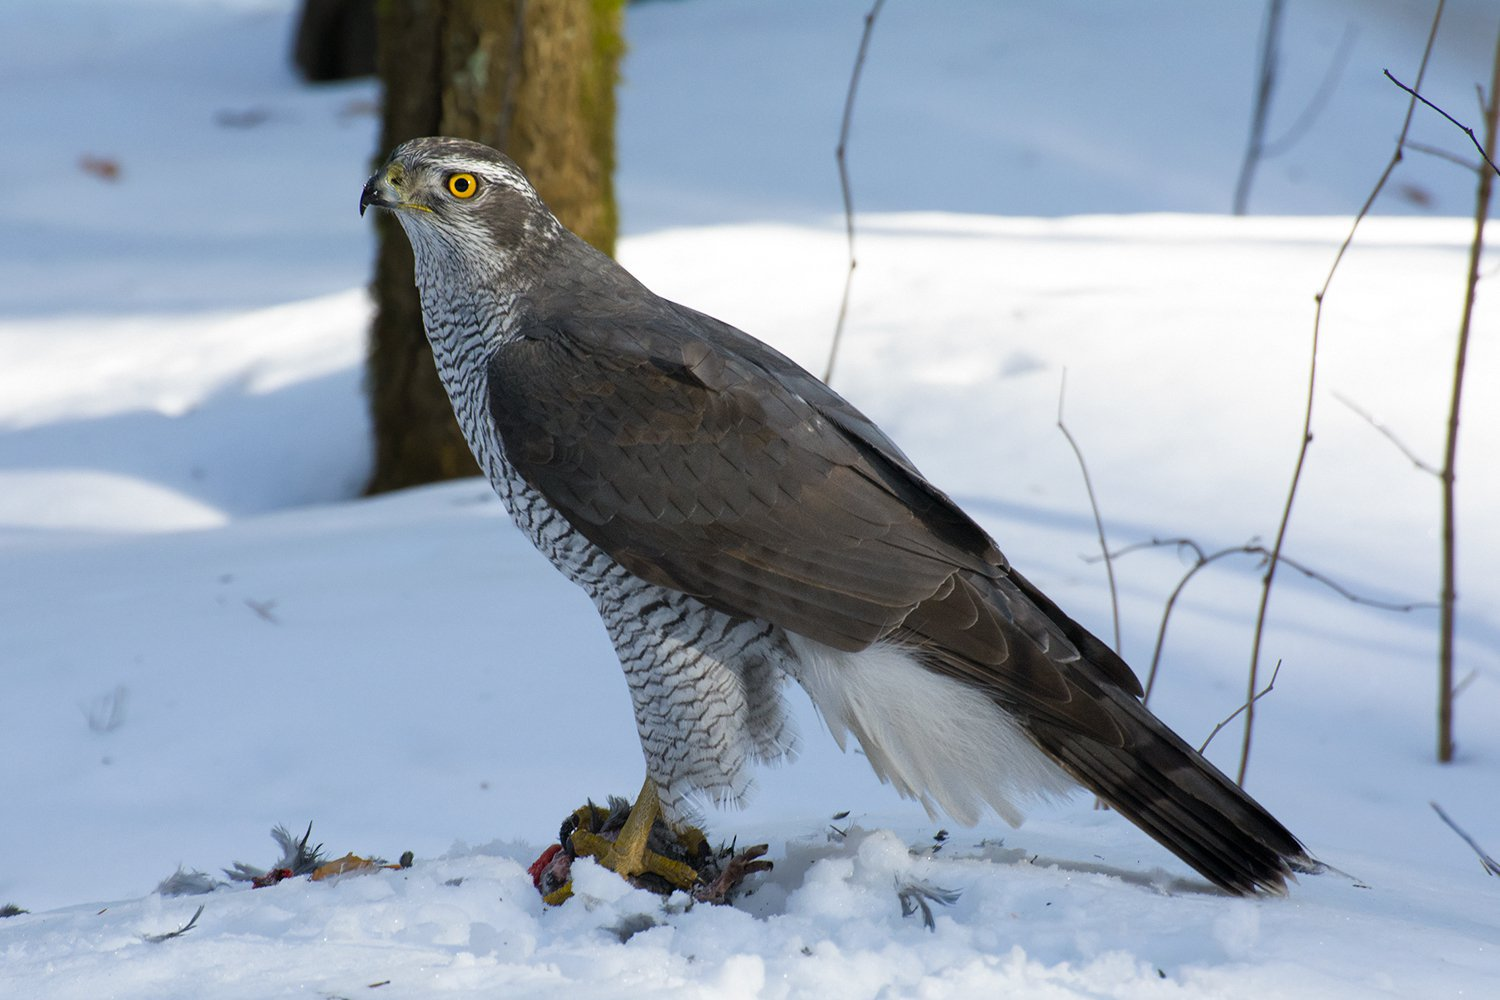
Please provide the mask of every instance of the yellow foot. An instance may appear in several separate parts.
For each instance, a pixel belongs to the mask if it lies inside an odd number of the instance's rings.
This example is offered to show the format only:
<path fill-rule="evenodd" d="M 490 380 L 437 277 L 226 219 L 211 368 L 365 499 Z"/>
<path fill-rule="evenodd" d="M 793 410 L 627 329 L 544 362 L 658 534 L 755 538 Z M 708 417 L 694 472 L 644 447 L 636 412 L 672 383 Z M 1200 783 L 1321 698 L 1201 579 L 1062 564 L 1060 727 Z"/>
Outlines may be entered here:
<path fill-rule="evenodd" d="M 699 872 L 690 865 L 670 858 L 649 849 L 648 843 L 651 831 L 661 814 L 657 788 L 648 776 L 638 797 L 618 835 L 612 841 L 594 829 L 597 819 L 594 811 L 587 806 L 576 814 L 580 821 L 570 838 L 575 855 L 593 857 L 599 863 L 634 883 L 642 875 L 653 875 L 679 889 L 690 890 L 699 882 Z M 691 826 L 680 834 L 681 842 L 691 855 L 701 854 L 705 843 L 702 833 Z M 572 893 L 570 883 L 543 898 L 550 903 L 560 903 Z"/>

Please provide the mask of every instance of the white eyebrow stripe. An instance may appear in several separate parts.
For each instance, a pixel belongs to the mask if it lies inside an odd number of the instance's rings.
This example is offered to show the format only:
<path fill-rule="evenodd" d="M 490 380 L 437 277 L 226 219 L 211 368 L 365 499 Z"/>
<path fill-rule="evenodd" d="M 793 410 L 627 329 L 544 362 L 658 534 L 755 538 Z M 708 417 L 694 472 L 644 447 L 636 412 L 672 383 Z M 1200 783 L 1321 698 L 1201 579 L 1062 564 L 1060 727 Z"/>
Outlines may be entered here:
<path fill-rule="evenodd" d="M 492 180 L 503 178 L 507 180 L 516 180 L 515 172 L 495 162 L 471 158 L 458 154 L 444 154 L 432 158 L 429 162 L 434 166 L 446 171 L 470 172 Z"/>
<path fill-rule="evenodd" d="M 497 166 L 496 162 L 475 159 L 458 154 L 442 154 L 433 158 L 433 163 L 444 167 L 478 173 L 488 173 Z"/>
<path fill-rule="evenodd" d="M 472 173 L 486 183 L 501 189 L 507 189 L 525 194 L 531 191 L 529 184 L 513 170 L 497 163 L 464 156 L 460 154 L 436 156 L 419 165 L 438 172 L 439 176 L 459 172 Z"/>

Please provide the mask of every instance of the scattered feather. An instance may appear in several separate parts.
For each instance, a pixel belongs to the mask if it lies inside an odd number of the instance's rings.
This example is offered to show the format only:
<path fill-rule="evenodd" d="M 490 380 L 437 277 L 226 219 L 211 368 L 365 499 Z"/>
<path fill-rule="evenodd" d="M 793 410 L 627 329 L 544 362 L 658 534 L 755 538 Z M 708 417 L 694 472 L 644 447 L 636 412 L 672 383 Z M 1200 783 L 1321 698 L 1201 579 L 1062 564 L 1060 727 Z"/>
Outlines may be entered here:
<path fill-rule="evenodd" d="M 935 921 L 932 914 L 931 902 L 946 906 L 954 904 L 961 895 L 961 891 L 941 888 L 919 880 L 912 879 L 902 880 L 897 878 L 896 889 L 903 917 L 909 917 L 920 911 L 922 915 L 924 926 L 930 931 L 935 931 Z"/>
<path fill-rule="evenodd" d="M 271 835 L 282 851 L 282 858 L 268 871 L 236 860 L 231 869 L 224 869 L 226 875 L 233 881 L 249 882 L 256 888 L 273 885 L 287 878 L 310 874 L 323 862 L 322 844 L 309 848 L 308 844 L 312 826 L 311 821 L 300 839 L 288 831 L 284 826 L 278 825 L 272 829 Z"/>
<path fill-rule="evenodd" d="M 342 857 L 326 862 L 316 867 L 310 874 L 312 881 L 320 881 L 348 873 L 358 872 L 362 873 L 399 866 L 390 865 L 382 859 L 368 859 L 349 853 Z"/>
<path fill-rule="evenodd" d="M 165 897 L 173 897 L 211 893 L 223 883 L 204 872 L 194 869 L 189 871 L 180 865 L 174 873 L 161 881 L 154 892 Z"/>
<path fill-rule="evenodd" d="M 627 942 L 637 934 L 657 926 L 662 923 L 649 913 L 636 913 L 624 916 L 615 924 L 607 928 L 610 932 L 614 934 L 622 944 Z"/>
<path fill-rule="evenodd" d="M 206 906 L 200 904 L 192 916 L 187 922 L 180 926 L 176 930 L 160 934 L 153 934 L 141 935 L 143 941 L 150 943 L 160 943 L 183 935 L 193 929 Z"/>

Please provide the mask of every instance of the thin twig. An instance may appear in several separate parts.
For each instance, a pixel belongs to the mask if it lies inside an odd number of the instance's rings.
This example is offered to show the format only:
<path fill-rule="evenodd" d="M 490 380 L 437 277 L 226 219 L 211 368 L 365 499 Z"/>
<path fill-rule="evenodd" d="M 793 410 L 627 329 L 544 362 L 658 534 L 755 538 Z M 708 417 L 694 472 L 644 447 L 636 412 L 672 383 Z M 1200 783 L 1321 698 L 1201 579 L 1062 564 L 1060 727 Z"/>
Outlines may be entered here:
<path fill-rule="evenodd" d="M 1453 716 L 1456 613 L 1456 467 L 1461 404 L 1468 347 L 1484 242 L 1484 233 L 1497 169 L 1494 173 L 1480 170 L 1474 218 L 1475 227 L 1469 254 L 1462 317 L 1458 336 L 1446 432 L 1443 467 L 1440 476 L 1442 487 L 1442 551 L 1441 618 L 1439 644 L 1438 761 L 1448 763 L 1454 756 Z M 1486 140 L 1480 151 L 1486 162 L 1495 167 L 1490 155 L 1495 149 L 1500 126 L 1500 35 L 1497 35 L 1488 105 L 1480 97 L 1485 113 Z M 1472 130 L 1464 129 L 1473 140 Z"/>
<path fill-rule="evenodd" d="M 1431 145 L 1414 141 L 1408 141 L 1406 148 L 1413 151 L 1423 153 L 1452 163 L 1459 166 L 1472 173 L 1479 169 L 1479 163 L 1469 161 L 1458 155 Z"/>
<path fill-rule="evenodd" d="M 1178 599 L 1186 586 L 1199 571 L 1217 559 L 1230 554 L 1232 550 L 1226 550 L 1215 553 L 1211 556 L 1203 556 L 1200 549 L 1198 560 L 1182 577 L 1165 603 L 1144 691 L 1143 704 L 1148 703 L 1153 690 L 1159 667 L 1169 621 Z"/>
<path fill-rule="evenodd" d="M 1471 669 L 1467 675 L 1453 686 L 1452 694 L 1455 701 L 1478 677 L 1479 673 L 1477 669 Z"/>
<path fill-rule="evenodd" d="M 1296 494 L 1312 438 L 1312 422 L 1316 384 L 1318 351 L 1323 305 L 1334 276 L 1360 225 L 1403 156 L 1403 149 L 1415 111 L 1415 95 L 1410 103 L 1391 158 L 1355 218 L 1348 233 L 1339 248 L 1322 287 L 1316 295 L 1308 376 L 1307 398 L 1301 440 L 1293 473 L 1263 583 L 1256 619 L 1247 684 L 1247 698 L 1240 759 L 1236 780 L 1240 785 L 1244 783 L 1252 742 L 1259 663 L 1271 588 L 1288 528 Z M 1446 0 L 1439 0 L 1418 71 L 1417 86 L 1421 85 L 1429 61 Z"/>
<path fill-rule="evenodd" d="M 1253 542 L 1208 553 L 1195 540 L 1179 537 L 1136 543 L 1115 550 L 1112 554 L 1114 559 L 1138 550 L 1171 546 L 1194 552 L 1193 563 L 1174 588 L 1165 603 L 1144 688 L 1143 703 L 1149 703 L 1157 677 L 1170 618 L 1180 595 L 1198 572 L 1210 564 L 1227 556 L 1247 554 L 1268 558 L 1271 552 L 1262 545 Z M 1281 561 L 1310 579 L 1322 584 L 1351 602 L 1383 610 L 1406 613 L 1421 609 L 1439 607 L 1435 602 L 1389 602 L 1357 594 L 1323 574 L 1283 554 Z M 1091 562 L 1102 557 L 1085 557 Z"/>
<path fill-rule="evenodd" d="M 1363 596 L 1351 591 L 1335 581 L 1282 554 L 1280 562 L 1310 579 L 1322 584 L 1350 602 L 1382 610 L 1405 613 L 1417 610 L 1438 608 L 1438 603 L 1429 601 L 1401 602 L 1391 602 Z M 1245 551 L 1259 553 L 1269 557 L 1270 553 L 1261 546 L 1253 546 Z"/>
<path fill-rule="evenodd" d="M 1066 370 L 1064 368 L 1059 394 L 1057 425 L 1071 447 L 1080 467 L 1093 515 L 1107 576 L 1111 602 L 1114 640 L 1114 649 L 1118 654 L 1121 650 L 1121 630 L 1117 588 L 1102 518 L 1084 455 L 1064 421 L 1064 406 L 1066 383 Z"/>
<path fill-rule="evenodd" d="M 1368 423 L 1372 428 L 1385 437 L 1418 469 L 1435 476 L 1441 476 L 1441 470 L 1418 457 L 1390 428 L 1342 394 L 1334 392 L 1333 397 Z"/>
<path fill-rule="evenodd" d="M 1393 612 L 1408 612 L 1439 607 L 1438 603 L 1430 601 L 1397 602 L 1367 597 L 1351 590 L 1327 575 L 1283 554 L 1279 558 L 1281 563 L 1328 588 L 1353 603 Z M 1114 559 L 1139 550 L 1167 547 L 1191 548 L 1195 554 L 1195 565 L 1214 561 L 1226 555 L 1247 554 L 1269 558 L 1271 552 L 1264 545 L 1253 541 L 1243 545 L 1227 547 L 1210 554 L 1190 538 L 1165 538 L 1132 544 L 1113 551 L 1111 555 Z M 1086 561 L 1100 561 L 1101 557 L 1087 556 Z"/>
<path fill-rule="evenodd" d="M 1430 801 L 1430 806 L 1437 814 L 1477 855 L 1485 871 L 1492 876 L 1500 876 L 1500 864 L 1479 845 L 1476 840 L 1457 825 L 1435 801 Z"/>
<path fill-rule="evenodd" d="M 1500 169 L 1477 137 L 1473 129 L 1464 125 L 1440 107 L 1421 95 L 1418 90 L 1403 83 L 1392 75 L 1388 69 L 1382 72 L 1396 86 L 1409 94 L 1415 99 L 1435 111 L 1466 134 L 1485 161 L 1497 175 L 1500 175 Z M 1421 87 L 1421 75 L 1419 71 L 1417 87 Z"/>
<path fill-rule="evenodd" d="M 876 0 L 864 19 L 864 27 L 846 96 L 836 157 L 844 207 L 849 261 L 839 312 L 827 362 L 823 375 L 823 382 L 831 383 L 833 373 L 847 314 L 853 278 L 856 267 L 854 217 L 851 191 L 848 177 L 846 151 L 856 95 L 870 40 L 877 19 L 885 0 Z"/>
<path fill-rule="evenodd" d="M 1239 714 L 1249 711 L 1258 700 L 1272 691 L 1282 663 L 1278 660 L 1270 680 L 1265 688 L 1254 695 L 1232 713 L 1216 725 L 1197 750 L 1203 755 L 1210 741 Z"/>
<path fill-rule="evenodd" d="M 1183 537 L 1154 538 L 1149 540 L 1130 544 L 1115 550 L 1111 555 L 1115 558 L 1135 552 L 1171 546 L 1181 548 L 1189 548 L 1193 550 L 1197 561 L 1202 561 L 1205 557 L 1205 551 L 1201 545 L 1191 538 Z M 1101 558 L 1089 556 L 1084 558 L 1091 560 Z"/>

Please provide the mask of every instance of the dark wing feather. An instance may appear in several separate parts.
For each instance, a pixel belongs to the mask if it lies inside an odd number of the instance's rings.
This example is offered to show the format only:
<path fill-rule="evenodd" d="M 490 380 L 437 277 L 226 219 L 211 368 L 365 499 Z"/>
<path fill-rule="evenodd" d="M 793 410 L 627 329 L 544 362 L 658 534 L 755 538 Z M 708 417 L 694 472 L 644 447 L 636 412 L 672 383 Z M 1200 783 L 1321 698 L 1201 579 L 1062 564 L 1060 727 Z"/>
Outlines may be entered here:
<path fill-rule="evenodd" d="M 589 539 L 643 579 L 693 594 L 707 604 L 738 616 L 762 618 L 837 648 L 859 650 L 890 633 L 961 568 L 982 577 L 1004 575 L 1006 564 L 985 533 L 921 478 L 884 438 L 862 439 L 842 425 L 878 435 L 871 424 L 826 388 L 821 391 L 840 405 L 821 409 L 751 359 L 730 351 L 707 349 L 697 316 L 658 300 L 640 306 L 534 325 L 496 351 L 489 368 L 491 415 L 515 469 Z"/>
<path fill-rule="evenodd" d="M 860 412 L 790 360 L 725 323 L 661 299 L 601 260 L 589 300 L 551 309 L 532 304 L 534 322 L 494 353 L 489 369 L 490 412 L 515 469 L 593 543 L 644 580 L 683 591 L 730 615 L 763 619 L 836 648 L 855 651 L 887 637 L 915 645 L 929 667 L 974 685 L 1022 723 L 1039 746 L 1069 772 L 1211 880 L 1232 891 L 1278 890 L 1292 867 L 1313 865 L 1291 833 L 1140 705 L 1140 682 L 1120 658 L 1013 570 L 986 534 L 940 491 Z"/>

